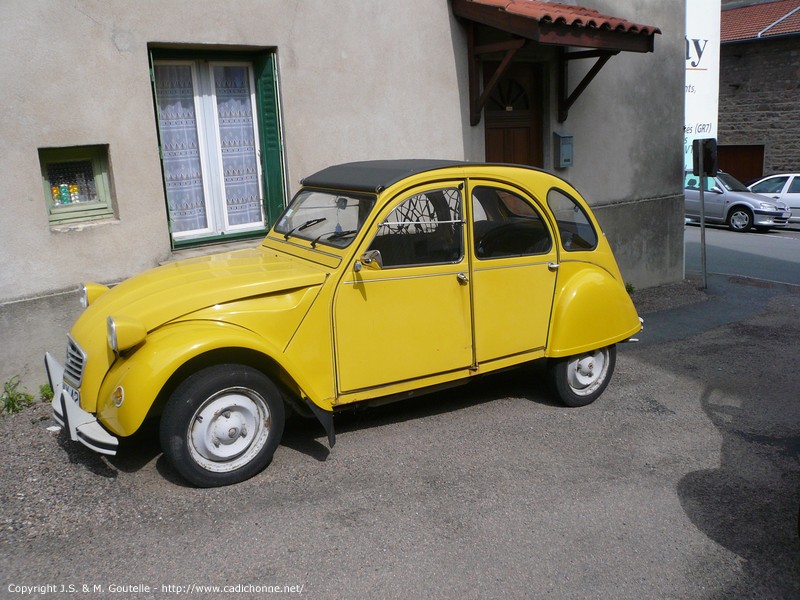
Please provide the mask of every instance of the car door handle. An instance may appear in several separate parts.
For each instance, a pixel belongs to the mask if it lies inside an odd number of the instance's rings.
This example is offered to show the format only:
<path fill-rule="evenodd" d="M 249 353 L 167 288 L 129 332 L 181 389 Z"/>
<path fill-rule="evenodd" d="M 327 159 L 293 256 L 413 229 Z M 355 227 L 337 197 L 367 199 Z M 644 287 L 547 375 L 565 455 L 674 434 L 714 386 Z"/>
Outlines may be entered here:
<path fill-rule="evenodd" d="M 558 270 L 560 265 L 558 263 L 550 262 L 548 264 L 548 269 L 551 271 L 556 271 Z"/>
<path fill-rule="evenodd" d="M 463 273 L 458 273 L 457 275 L 457 279 L 460 284 L 465 285 L 469 282 L 469 280 L 467 276 Z"/>

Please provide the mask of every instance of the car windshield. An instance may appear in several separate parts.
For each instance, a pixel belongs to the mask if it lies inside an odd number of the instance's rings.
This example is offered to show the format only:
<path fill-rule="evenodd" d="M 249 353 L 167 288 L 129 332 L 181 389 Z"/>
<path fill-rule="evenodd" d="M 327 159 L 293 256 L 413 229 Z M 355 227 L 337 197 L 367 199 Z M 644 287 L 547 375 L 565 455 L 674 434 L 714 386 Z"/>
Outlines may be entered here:
<path fill-rule="evenodd" d="M 347 247 L 353 240 L 376 203 L 374 196 L 307 189 L 303 189 L 295 197 L 274 226 L 274 232 L 282 235 L 287 240 L 293 237 L 312 241 L 312 246 L 322 244 L 339 248 Z"/>
<path fill-rule="evenodd" d="M 718 172 L 717 176 L 717 180 L 729 191 L 742 192 L 749 192 L 746 186 L 739 181 L 734 177 L 726 173 Z"/>

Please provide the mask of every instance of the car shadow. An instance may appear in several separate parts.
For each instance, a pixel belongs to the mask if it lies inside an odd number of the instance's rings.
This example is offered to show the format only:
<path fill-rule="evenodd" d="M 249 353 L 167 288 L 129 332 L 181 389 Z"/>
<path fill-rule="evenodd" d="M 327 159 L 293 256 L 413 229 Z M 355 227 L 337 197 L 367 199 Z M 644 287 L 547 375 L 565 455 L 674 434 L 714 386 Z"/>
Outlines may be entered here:
<path fill-rule="evenodd" d="M 469 408 L 508 397 L 520 398 L 548 406 L 562 406 L 548 394 L 545 384 L 543 360 L 538 362 L 508 369 L 501 372 L 482 375 L 465 383 L 444 390 L 418 395 L 384 404 L 373 405 L 363 403 L 344 409 L 335 415 L 334 420 L 337 442 L 340 436 L 354 431 L 428 418 Z M 326 461 L 331 451 L 327 444 L 327 437 L 317 419 L 296 417 L 288 420 L 281 444 L 321 462 Z"/>
<path fill-rule="evenodd" d="M 512 368 L 501 372 L 482 375 L 455 387 L 385 404 L 372 406 L 361 404 L 346 409 L 336 414 L 334 420 L 337 436 L 364 429 L 432 417 L 461 410 L 507 397 L 521 398 L 547 406 L 561 406 L 548 395 L 544 381 L 544 361 L 534 363 Z M 134 435 L 120 439 L 117 455 L 111 456 L 101 455 L 69 439 L 68 435 L 62 430 L 57 438 L 59 446 L 63 449 L 72 463 L 82 465 L 91 472 L 104 478 L 116 478 L 119 473 L 136 473 L 156 459 L 155 468 L 162 477 L 177 486 L 191 487 L 170 465 L 161 452 L 157 418 L 145 422 Z M 324 430 L 316 419 L 293 416 L 287 420 L 281 444 L 320 462 L 325 462 L 331 453 Z"/>

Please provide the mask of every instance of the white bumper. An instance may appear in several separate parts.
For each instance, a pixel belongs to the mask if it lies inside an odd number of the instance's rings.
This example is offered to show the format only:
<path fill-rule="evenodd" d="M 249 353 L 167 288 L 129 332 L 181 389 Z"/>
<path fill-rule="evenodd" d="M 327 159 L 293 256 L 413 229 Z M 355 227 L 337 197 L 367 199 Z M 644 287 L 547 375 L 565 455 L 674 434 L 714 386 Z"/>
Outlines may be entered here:
<path fill-rule="evenodd" d="M 94 415 L 83 410 L 64 388 L 63 381 L 64 367 L 48 353 L 45 354 L 45 364 L 50 384 L 53 391 L 53 399 L 51 405 L 55 420 L 64 427 L 73 441 L 77 441 L 99 453 L 109 455 L 116 455 L 119 440 L 103 428 Z"/>

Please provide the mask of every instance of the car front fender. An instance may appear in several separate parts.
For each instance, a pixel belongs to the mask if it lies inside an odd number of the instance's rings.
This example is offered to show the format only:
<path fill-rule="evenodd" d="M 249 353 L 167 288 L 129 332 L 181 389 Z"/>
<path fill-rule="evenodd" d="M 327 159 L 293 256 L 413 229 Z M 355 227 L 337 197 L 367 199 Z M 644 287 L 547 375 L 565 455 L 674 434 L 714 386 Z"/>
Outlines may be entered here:
<path fill-rule="evenodd" d="M 138 430 L 162 390 L 181 367 L 206 354 L 218 351 L 246 351 L 263 356 L 264 360 L 276 363 L 293 379 L 296 386 L 310 397 L 313 402 L 324 410 L 332 411 L 332 405 L 308 391 L 314 387 L 306 378 L 303 371 L 267 340 L 240 326 L 212 321 L 183 321 L 166 326 L 150 334 L 142 345 L 129 355 L 118 358 L 109 370 L 100 388 L 97 405 L 97 417 L 105 427 L 118 436 L 129 436 Z"/>
<path fill-rule="evenodd" d="M 559 271 L 559 278 L 554 299 L 550 331 L 546 356 L 554 358 L 569 356 L 603 347 L 628 339 L 641 329 L 641 322 L 629 295 L 622 283 L 603 268 L 582 262 L 562 262 Z"/>

